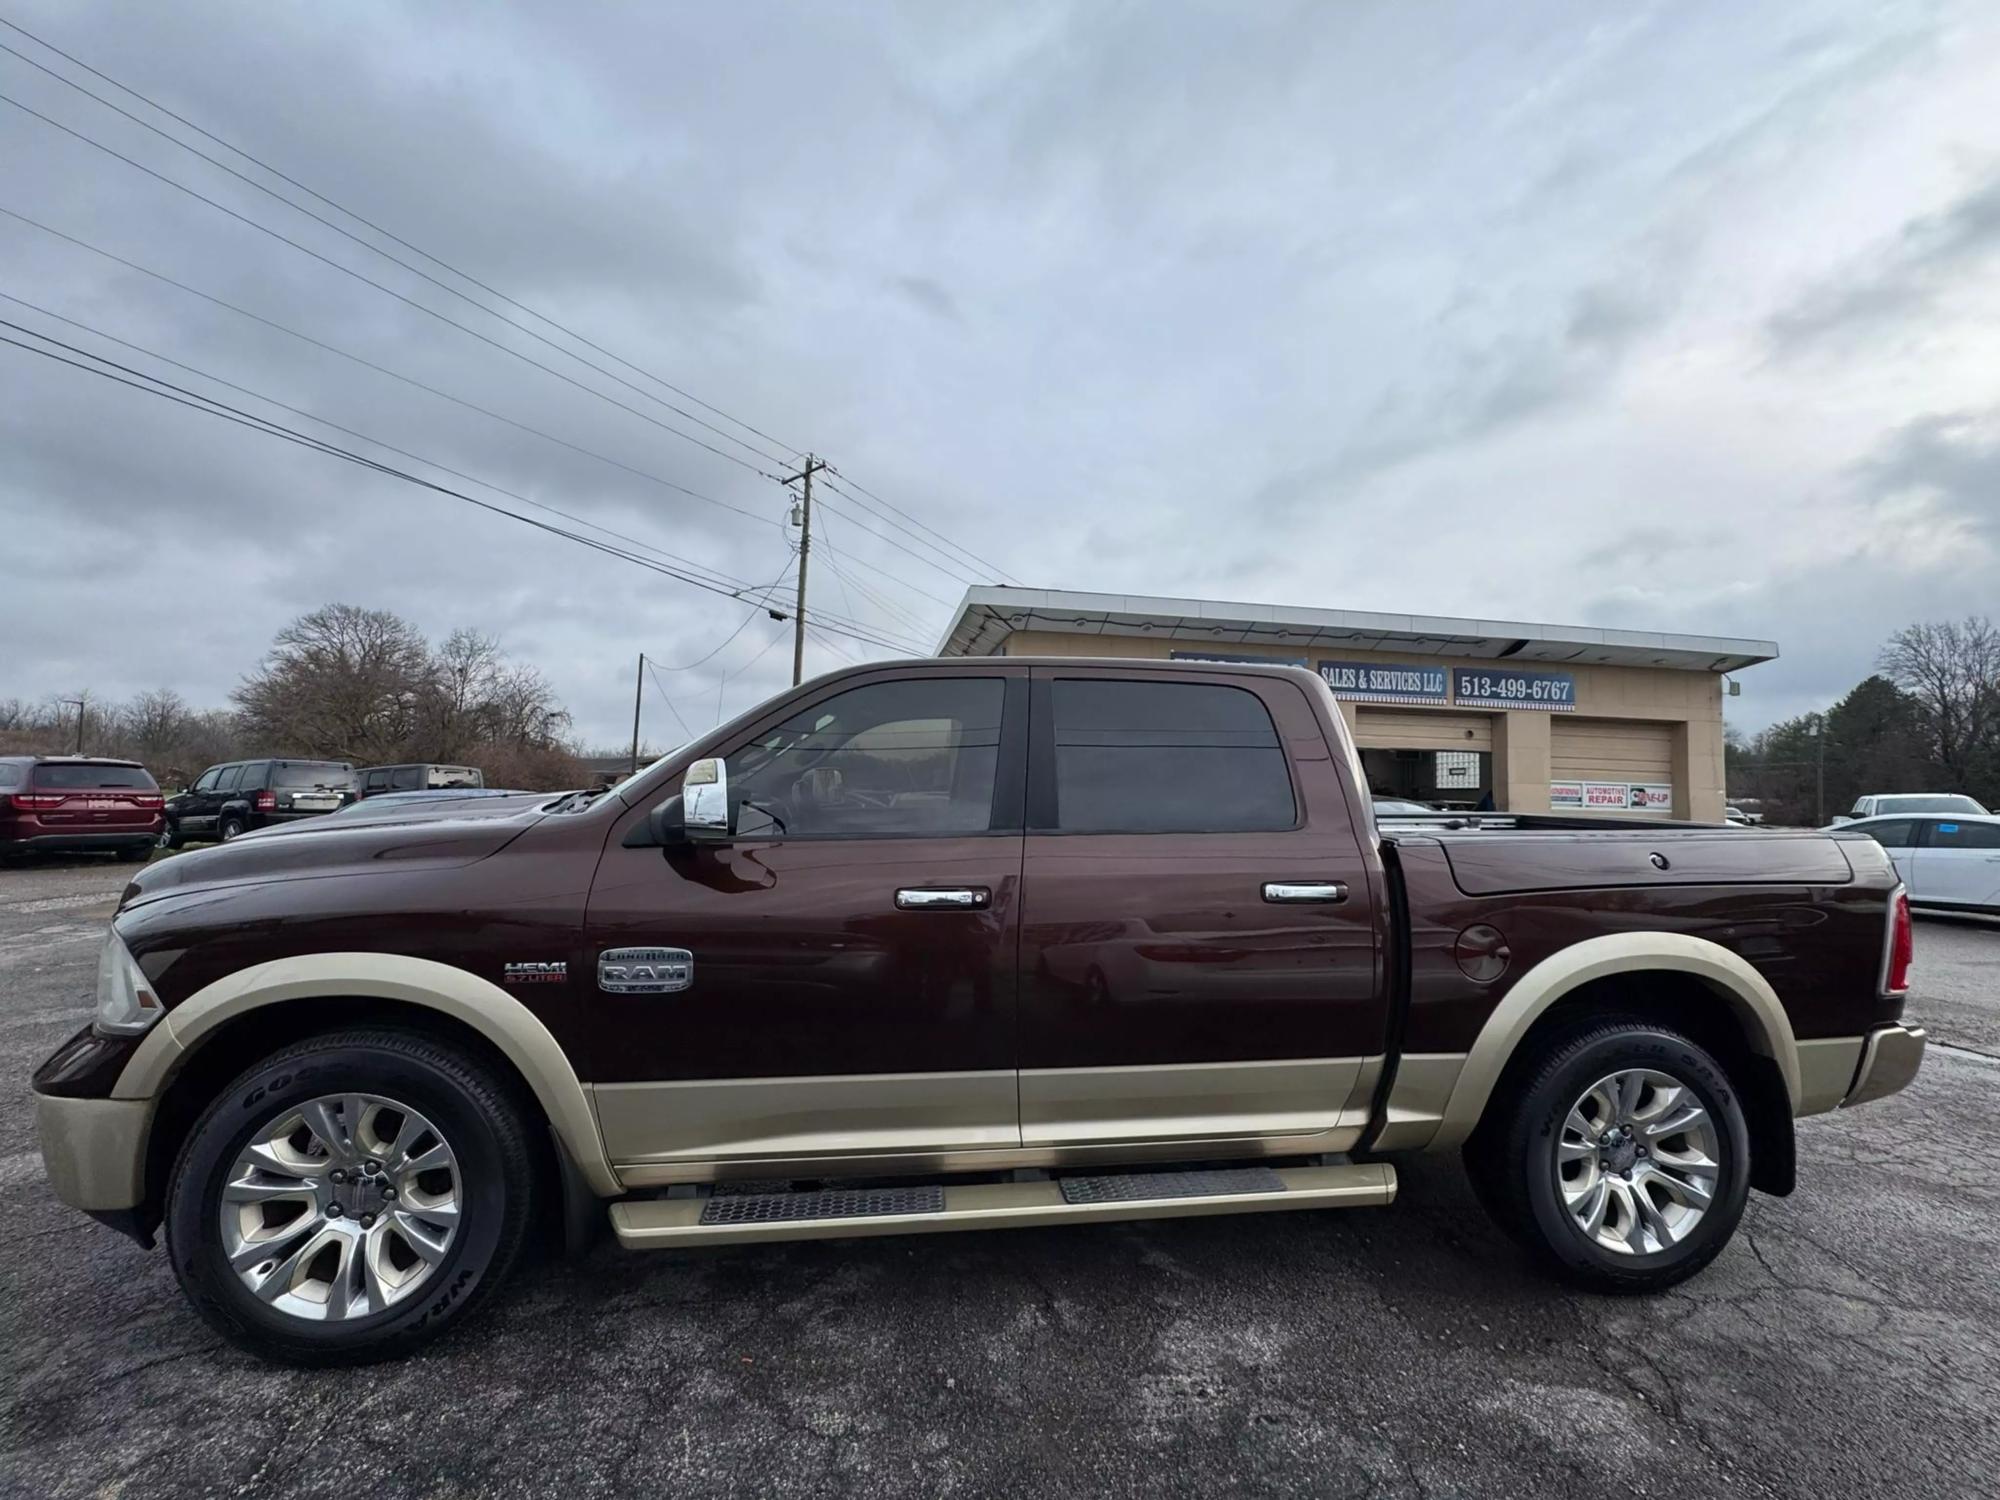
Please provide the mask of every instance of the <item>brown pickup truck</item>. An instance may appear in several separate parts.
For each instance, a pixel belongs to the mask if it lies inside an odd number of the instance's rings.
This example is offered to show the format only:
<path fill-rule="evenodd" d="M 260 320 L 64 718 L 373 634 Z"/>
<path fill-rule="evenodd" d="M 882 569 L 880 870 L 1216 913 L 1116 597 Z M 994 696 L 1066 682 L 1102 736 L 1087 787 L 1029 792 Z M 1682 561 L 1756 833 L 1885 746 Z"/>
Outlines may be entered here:
<path fill-rule="evenodd" d="M 575 1244 L 604 1219 L 628 1249 L 1389 1204 L 1397 1153 L 1459 1148 L 1494 1218 L 1544 1264 L 1589 1287 L 1643 1291 L 1688 1277 L 1720 1252 L 1755 1189 L 1793 1189 L 1794 1118 L 1891 1094 L 1917 1072 L 1924 1034 L 1901 1025 L 1910 956 L 1908 911 L 1889 859 L 1869 838 L 1531 817 L 1378 830 L 1338 707 L 1321 680 L 1297 668 L 1004 658 L 874 664 L 800 686 L 600 794 L 486 799 L 321 819 L 154 864 L 127 888 L 101 959 L 97 1016 L 35 1073 L 44 1161 L 61 1197 L 148 1244 L 162 1223 L 176 1274 L 206 1319 L 248 1348 L 300 1362 L 374 1357 L 409 1349 L 474 1308 L 538 1236 Z"/>

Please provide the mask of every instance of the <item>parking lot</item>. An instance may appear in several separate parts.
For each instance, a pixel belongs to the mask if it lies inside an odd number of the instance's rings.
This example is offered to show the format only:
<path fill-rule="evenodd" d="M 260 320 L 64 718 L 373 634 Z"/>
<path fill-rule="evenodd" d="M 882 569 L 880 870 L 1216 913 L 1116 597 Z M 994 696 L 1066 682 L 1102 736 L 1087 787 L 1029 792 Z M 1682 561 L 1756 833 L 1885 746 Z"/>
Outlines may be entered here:
<path fill-rule="evenodd" d="M 1575 1295 L 1537 1277 L 1479 1213 L 1451 1157 L 1410 1164 L 1394 1208 L 634 1256 L 605 1243 L 580 1264 L 531 1268 L 477 1323 L 409 1363 L 347 1372 L 281 1371 L 221 1346 L 184 1305 L 165 1262 L 57 1204 L 42 1179 L 27 1079 L 34 1064 L 89 1013 L 97 943 L 126 869 L 82 861 L 0 871 L 0 1205 L 0 1489 L 30 1496 L 278 1495 L 579 1496 L 716 1491 L 763 1495 L 1134 1495 L 1990 1495 L 2000 1463 L 2000 1119 L 2000 924 L 1920 919 L 1914 1016 L 1932 1027 L 1933 1050 L 1916 1085 L 1892 1101 L 1801 1125 L 1799 1193 L 1785 1201 L 1754 1196 L 1743 1230 L 1710 1272 L 1671 1294 L 1643 1301 Z"/>

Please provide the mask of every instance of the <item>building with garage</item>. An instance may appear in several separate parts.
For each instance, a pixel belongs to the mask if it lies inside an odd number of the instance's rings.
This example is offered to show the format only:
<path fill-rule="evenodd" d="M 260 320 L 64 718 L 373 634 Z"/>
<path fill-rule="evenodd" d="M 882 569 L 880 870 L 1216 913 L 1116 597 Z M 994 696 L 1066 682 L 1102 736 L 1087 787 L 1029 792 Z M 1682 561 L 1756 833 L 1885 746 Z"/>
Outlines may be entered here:
<path fill-rule="evenodd" d="M 1722 706 L 1726 676 L 1779 655 L 1772 641 L 1484 620 L 996 587 L 969 588 L 938 650 L 942 656 L 1063 655 L 1292 664 L 1315 670 L 1329 683 L 1359 747 L 1372 792 L 1451 807 L 1642 814 L 1719 822 L 1725 809 Z"/>

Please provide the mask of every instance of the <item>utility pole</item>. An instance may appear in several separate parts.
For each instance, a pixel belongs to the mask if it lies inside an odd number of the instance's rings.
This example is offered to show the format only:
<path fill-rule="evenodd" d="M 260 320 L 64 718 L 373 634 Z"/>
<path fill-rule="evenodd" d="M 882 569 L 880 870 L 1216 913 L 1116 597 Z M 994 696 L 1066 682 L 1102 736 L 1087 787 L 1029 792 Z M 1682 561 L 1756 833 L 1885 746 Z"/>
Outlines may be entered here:
<path fill-rule="evenodd" d="M 635 775 L 639 768 L 640 728 L 640 718 L 645 662 L 645 656 L 643 652 L 639 654 L 635 678 L 635 693 L 633 731 L 631 754 L 631 771 Z"/>
<path fill-rule="evenodd" d="M 68 705 L 74 706 L 78 709 L 76 755 L 82 756 L 84 749 L 85 715 L 87 699 L 60 700 Z"/>
<path fill-rule="evenodd" d="M 803 481 L 803 496 L 800 511 L 801 537 L 795 615 L 793 685 L 798 685 L 802 678 L 803 651 L 805 638 L 807 577 L 811 531 L 812 479 L 814 473 L 827 467 L 825 462 L 817 460 L 808 452 L 802 472 L 782 480 L 784 484 Z"/>
<path fill-rule="evenodd" d="M 1826 715 L 1822 712 L 1815 715 L 1816 725 L 1816 810 L 1815 826 L 1824 827 L 1826 822 L 1824 791 Z"/>

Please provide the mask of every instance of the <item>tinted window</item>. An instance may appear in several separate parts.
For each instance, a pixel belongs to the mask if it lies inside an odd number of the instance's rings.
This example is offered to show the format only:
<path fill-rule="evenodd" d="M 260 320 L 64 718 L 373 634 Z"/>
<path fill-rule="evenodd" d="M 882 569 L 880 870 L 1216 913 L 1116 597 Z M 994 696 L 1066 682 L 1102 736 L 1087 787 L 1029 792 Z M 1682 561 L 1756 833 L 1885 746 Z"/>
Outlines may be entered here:
<path fill-rule="evenodd" d="M 368 791 L 387 790 L 389 783 L 389 771 L 379 769 L 369 771 L 366 776 L 365 786 Z"/>
<path fill-rule="evenodd" d="M 45 764 L 36 767 L 32 781 L 35 787 L 54 790 L 81 789 L 128 789 L 152 791 L 157 789 L 150 774 L 140 767 Z"/>
<path fill-rule="evenodd" d="M 239 790 L 261 789 L 267 785 L 271 762 L 245 763 L 234 787 Z"/>
<path fill-rule="evenodd" d="M 1930 824 L 1929 846 L 1936 849 L 2000 850 L 2000 824 L 1986 822 L 1939 820 Z"/>
<path fill-rule="evenodd" d="M 1918 824 L 1914 819 L 1885 819 L 1862 824 L 1860 829 L 1887 848 L 1906 849 L 1914 846 Z"/>
<path fill-rule="evenodd" d="M 424 783 L 423 768 L 414 766 L 396 768 L 392 773 L 390 785 L 396 790 L 413 790 L 422 789 Z"/>
<path fill-rule="evenodd" d="M 1292 828 L 1297 818 L 1285 757 L 1269 715 L 1257 696 L 1240 688 L 1184 683 L 1058 680 L 1052 685 L 1057 827 L 1065 831 L 1108 832 L 1256 831 Z"/>
<path fill-rule="evenodd" d="M 320 787 L 343 789 L 354 786 L 354 773 L 344 766 L 336 763 L 285 762 L 275 765 L 272 786 L 286 788 L 311 788 Z"/>
<path fill-rule="evenodd" d="M 15 786 L 21 784 L 24 778 L 26 768 L 18 763 L 8 763 L 0 762 L 0 788 Z"/>
<path fill-rule="evenodd" d="M 216 789 L 223 772 L 230 768 L 224 767 L 212 767 L 203 773 L 194 785 L 191 790 L 204 792 Z"/>
<path fill-rule="evenodd" d="M 938 835 L 986 831 L 991 822 L 1004 689 L 1001 678 L 946 679 L 929 677 L 857 687 L 811 707 L 727 758 L 731 793 L 739 806 L 739 826 L 745 833 L 776 832 L 773 821 L 789 835 L 849 836 Z"/>
<path fill-rule="evenodd" d="M 240 787 L 246 766 L 242 763 L 224 768 L 216 785 L 216 790 L 226 792 L 235 790 Z"/>

